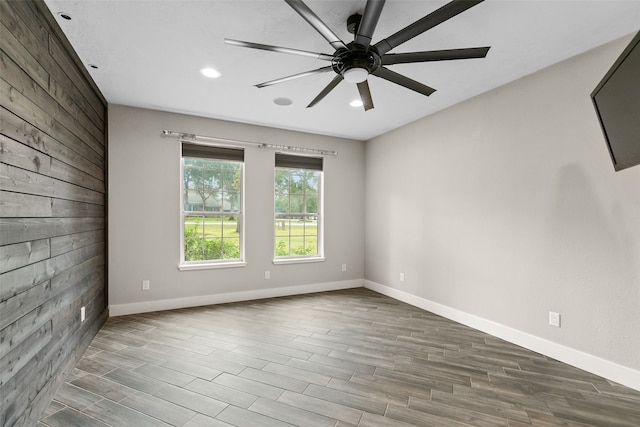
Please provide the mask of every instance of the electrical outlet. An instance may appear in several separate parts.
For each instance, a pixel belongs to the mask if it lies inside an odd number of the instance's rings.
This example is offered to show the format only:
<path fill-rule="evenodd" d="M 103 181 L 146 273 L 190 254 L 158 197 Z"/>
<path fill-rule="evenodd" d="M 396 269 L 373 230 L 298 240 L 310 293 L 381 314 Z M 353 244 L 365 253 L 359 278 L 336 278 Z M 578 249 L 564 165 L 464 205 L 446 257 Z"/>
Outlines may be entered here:
<path fill-rule="evenodd" d="M 142 290 L 145 291 L 151 290 L 150 289 L 150 281 L 148 280 L 143 280 L 142 283 Z"/>
<path fill-rule="evenodd" d="M 347 270 L 347 264 L 342 264 L 342 272 L 346 272 Z"/>
<path fill-rule="evenodd" d="M 271 279 L 270 278 L 270 271 L 268 270 L 267 269 L 264 273 L 264 278 L 267 280 Z"/>
<path fill-rule="evenodd" d="M 86 317 L 86 313 L 85 306 L 82 306 L 80 312 L 81 323 L 82 322 L 84 322 Z"/>
<path fill-rule="evenodd" d="M 400 282 L 404 282 L 405 280 L 405 275 L 404 273 L 400 273 Z"/>
<path fill-rule="evenodd" d="M 560 313 L 550 311 L 549 314 L 549 325 L 557 327 L 560 327 L 560 321 L 561 317 Z"/>

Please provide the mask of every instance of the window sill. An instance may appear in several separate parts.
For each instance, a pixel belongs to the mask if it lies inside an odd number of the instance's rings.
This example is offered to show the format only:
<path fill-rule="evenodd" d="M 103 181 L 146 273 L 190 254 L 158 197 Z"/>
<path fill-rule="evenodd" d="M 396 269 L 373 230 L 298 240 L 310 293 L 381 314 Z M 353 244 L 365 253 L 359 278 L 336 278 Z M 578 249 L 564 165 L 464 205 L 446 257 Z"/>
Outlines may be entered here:
<path fill-rule="evenodd" d="M 324 262 L 326 259 L 323 257 L 300 257 L 298 258 L 290 258 L 274 259 L 272 263 L 276 265 L 289 264 L 296 264 L 307 263 Z"/>
<path fill-rule="evenodd" d="M 179 264 L 177 268 L 181 271 L 200 270 L 214 269 L 231 268 L 244 267 L 248 264 L 244 261 L 232 261 L 228 262 L 211 263 L 183 264 Z"/>

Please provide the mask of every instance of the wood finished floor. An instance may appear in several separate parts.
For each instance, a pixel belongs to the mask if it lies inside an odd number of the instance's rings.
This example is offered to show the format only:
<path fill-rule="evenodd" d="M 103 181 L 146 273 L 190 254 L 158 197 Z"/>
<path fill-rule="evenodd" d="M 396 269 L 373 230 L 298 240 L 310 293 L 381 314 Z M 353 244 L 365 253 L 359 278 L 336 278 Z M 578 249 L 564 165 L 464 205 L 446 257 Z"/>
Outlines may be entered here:
<path fill-rule="evenodd" d="M 640 426 L 640 393 L 441 317 L 362 288 L 351 290 L 109 318 L 41 419 L 38 426 L 243 426 L 363 427 L 444 426 Z"/>

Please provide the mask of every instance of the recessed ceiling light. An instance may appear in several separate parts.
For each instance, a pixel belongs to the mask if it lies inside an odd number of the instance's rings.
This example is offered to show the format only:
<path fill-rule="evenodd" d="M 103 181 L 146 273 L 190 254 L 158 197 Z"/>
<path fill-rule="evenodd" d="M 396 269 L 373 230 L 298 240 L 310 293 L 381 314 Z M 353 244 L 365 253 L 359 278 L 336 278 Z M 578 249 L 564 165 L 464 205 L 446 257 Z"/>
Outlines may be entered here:
<path fill-rule="evenodd" d="M 281 106 L 287 106 L 292 104 L 292 100 L 288 98 L 282 97 L 278 97 L 273 100 L 274 104 Z"/>
<path fill-rule="evenodd" d="M 203 75 L 210 78 L 217 78 L 221 76 L 221 73 L 213 68 L 204 68 L 200 70 Z"/>
<path fill-rule="evenodd" d="M 66 20 L 71 20 L 72 18 L 68 13 L 62 12 L 58 12 L 58 15 L 62 18 Z"/>
<path fill-rule="evenodd" d="M 361 100 L 357 99 L 350 102 L 350 106 L 355 107 L 359 107 L 363 106 L 363 102 Z"/>

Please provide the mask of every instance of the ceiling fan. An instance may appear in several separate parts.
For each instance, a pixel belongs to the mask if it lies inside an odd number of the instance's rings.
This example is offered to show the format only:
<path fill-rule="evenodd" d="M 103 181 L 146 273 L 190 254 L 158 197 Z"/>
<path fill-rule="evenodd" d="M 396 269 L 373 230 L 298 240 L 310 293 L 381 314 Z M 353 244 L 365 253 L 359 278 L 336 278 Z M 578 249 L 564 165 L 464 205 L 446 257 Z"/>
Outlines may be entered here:
<path fill-rule="evenodd" d="M 296 49 L 230 39 L 225 39 L 226 44 L 237 46 L 316 58 L 330 62 L 331 65 L 312 70 L 257 84 L 256 87 L 261 88 L 311 75 L 333 71 L 336 75 L 332 80 L 310 103 L 307 108 L 314 106 L 326 96 L 343 80 L 357 84 L 359 92 L 365 111 L 374 108 L 367 78 L 371 75 L 384 79 L 427 96 L 433 93 L 435 89 L 388 69 L 386 65 L 460 59 L 484 58 L 491 47 L 482 47 L 403 53 L 387 53 L 398 46 L 449 19 L 480 3 L 485 0 L 454 0 L 386 38 L 372 45 L 372 37 L 386 0 L 367 0 L 363 15 L 355 14 L 348 18 L 347 30 L 354 35 L 354 41 L 346 44 L 301 0 L 285 0 L 287 4 L 306 20 L 312 27 L 326 39 L 335 51 L 331 54 L 319 53 Z"/>

